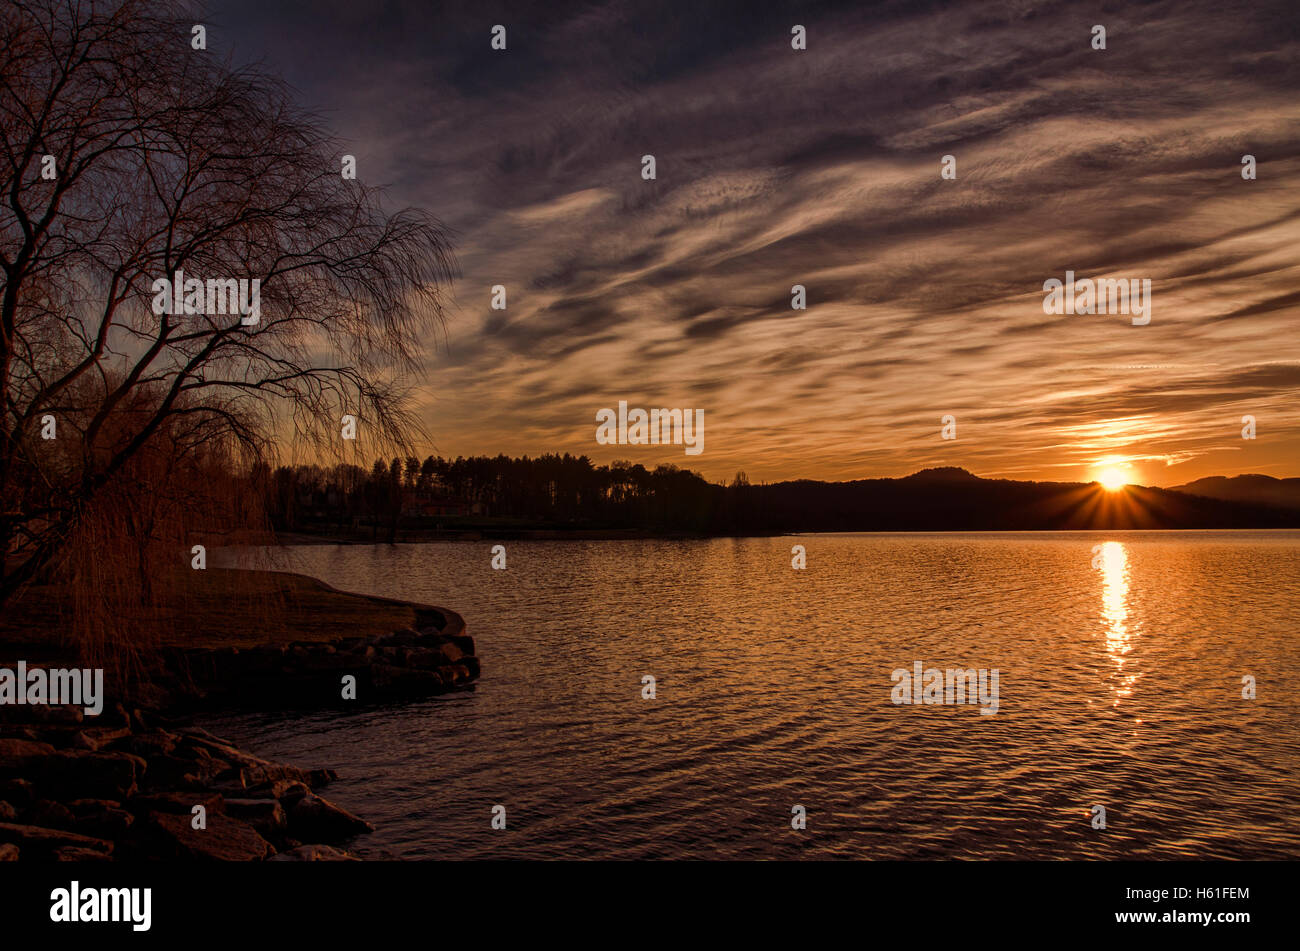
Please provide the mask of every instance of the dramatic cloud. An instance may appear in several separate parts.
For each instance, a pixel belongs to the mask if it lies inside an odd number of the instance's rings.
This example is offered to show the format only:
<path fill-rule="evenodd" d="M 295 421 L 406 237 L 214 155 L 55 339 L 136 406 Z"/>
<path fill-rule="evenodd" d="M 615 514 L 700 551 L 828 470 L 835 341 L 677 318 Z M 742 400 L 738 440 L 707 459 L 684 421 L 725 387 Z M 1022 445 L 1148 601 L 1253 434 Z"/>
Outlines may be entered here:
<path fill-rule="evenodd" d="M 264 4 L 232 0 L 217 4 L 212 43 L 278 67 L 354 149 L 363 179 L 390 183 L 393 202 L 426 206 L 452 227 L 463 275 L 455 290 L 459 309 L 446 340 L 432 341 L 421 398 L 438 451 L 448 454 L 557 451 L 687 465 L 720 480 L 743 468 L 752 479 L 901 475 L 927 465 L 961 465 L 991 477 L 1088 478 L 1101 458 L 1131 459 L 1145 482 L 1167 485 L 1214 473 L 1300 474 L 1300 349 L 1296 348 L 1300 268 L 1300 22 L 1291 3 L 1162 2 L 1133 8 L 1042 2 L 939 4 L 688 4 L 667 15 L 634 3 L 461 4 L 453 11 L 415 2 Z M 634 405 L 705 409 L 706 453 L 687 459 L 679 448 L 596 446 L 595 411 L 623 399 Z M 1150 278 L 1154 300 L 1150 325 L 1134 327 L 1126 316 L 1045 316 L 1042 283 L 1070 271 L 1087 278 Z M 940 440 L 940 416 L 957 416 L 958 440 Z M 507 286 L 508 310 L 488 309 L 494 284 Z M 790 310 L 791 285 L 807 287 L 808 310 Z M 505 52 L 488 48 L 494 23 L 508 28 Z M 791 50 L 790 27 L 807 26 L 808 50 Z M 655 155 L 658 180 L 641 180 L 641 155 Z M 1259 180 L 1241 179 L 1242 155 L 1257 157 Z M 1258 418 L 1258 440 L 1239 438 L 1244 414 Z M 1093 23 L 1107 27 L 1107 50 L 1091 49 Z M 956 156 L 957 180 L 940 180 L 943 155 Z"/>

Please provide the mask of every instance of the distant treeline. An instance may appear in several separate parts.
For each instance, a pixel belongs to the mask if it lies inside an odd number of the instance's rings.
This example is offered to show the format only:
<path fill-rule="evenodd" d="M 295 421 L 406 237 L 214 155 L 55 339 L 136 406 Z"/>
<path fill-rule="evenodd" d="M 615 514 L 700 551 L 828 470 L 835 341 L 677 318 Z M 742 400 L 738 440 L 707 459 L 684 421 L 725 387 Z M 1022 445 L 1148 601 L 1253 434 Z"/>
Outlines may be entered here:
<path fill-rule="evenodd" d="M 652 469 L 626 461 L 597 466 L 586 456 L 547 454 L 536 457 L 478 456 L 451 460 L 433 456 L 376 460 L 369 471 L 353 465 L 280 467 L 268 475 L 267 508 L 275 528 L 293 531 L 334 524 L 340 529 L 371 526 L 394 532 L 400 527 L 423 528 L 435 523 L 452 529 L 466 523 L 525 523 L 535 527 L 625 529 L 703 534 L 739 530 L 748 513 L 743 503 L 749 485 L 742 472 L 730 487 L 711 483 L 695 472 L 664 464 Z"/>
<path fill-rule="evenodd" d="M 596 466 L 585 456 L 548 454 L 537 457 L 406 458 L 375 462 L 369 471 L 353 466 L 280 468 L 269 474 L 267 508 L 273 524 L 281 530 L 359 532 L 393 538 L 402 529 L 565 530 L 632 530 L 645 532 L 729 535 L 840 531 L 984 531 L 1013 530 L 1251 528 L 1300 527 L 1300 512 L 1255 503 L 1208 498 L 1177 491 L 1133 486 L 1111 494 L 1095 483 L 1041 483 L 983 479 L 957 468 L 929 469 L 904 478 L 829 483 L 808 480 L 752 485 L 742 471 L 727 485 L 711 483 L 697 473 L 666 464 L 652 469 L 628 461 Z"/>

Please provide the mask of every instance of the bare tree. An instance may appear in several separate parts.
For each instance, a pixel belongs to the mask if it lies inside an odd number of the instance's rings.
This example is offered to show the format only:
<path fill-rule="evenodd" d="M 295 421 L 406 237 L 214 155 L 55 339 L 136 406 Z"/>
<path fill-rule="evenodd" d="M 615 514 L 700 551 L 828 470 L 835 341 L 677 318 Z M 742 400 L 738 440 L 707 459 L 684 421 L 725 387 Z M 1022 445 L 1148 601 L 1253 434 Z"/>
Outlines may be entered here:
<path fill-rule="evenodd" d="M 0 0 L 0 270 L 0 400 L 4 409 L 0 432 L 0 603 L 54 560 L 75 535 L 76 524 L 151 442 L 166 433 L 166 452 L 180 454 L 219 442 L 256 459 L 269 455 L 278 439 L 307 438 L 322 446 L 340 438 L 340 416 L 350 412 L 370 438 L 406 445 L 419 430 L 406 408 L 404 378 L 443 316 L 442 294 L 454 267 L 439 223 L 419 211 L 385 212 L 378 191 L 341 175 L 343 147 L 295 103 L 284 83 L 260 68 L 234 68 L 210 51 L 191 48 L 191 25 L 178 4 L 140 0 Z M 175 278 L 178 271 L 202 281 L 259 280 L 261 313 L 156 313 L 155 280 Z M 40 438 L 52 416 L 58 437 Z M 198 303 L 213 304 L 211 286 Z"/>

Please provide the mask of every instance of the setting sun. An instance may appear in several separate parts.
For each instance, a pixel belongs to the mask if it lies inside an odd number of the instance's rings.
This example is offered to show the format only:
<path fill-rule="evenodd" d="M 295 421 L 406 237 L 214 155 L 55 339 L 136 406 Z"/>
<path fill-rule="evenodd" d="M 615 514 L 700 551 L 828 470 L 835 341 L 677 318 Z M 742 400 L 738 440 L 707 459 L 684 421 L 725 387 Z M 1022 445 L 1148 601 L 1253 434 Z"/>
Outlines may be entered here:
<path fill-rule="evenodd" d="M 1112 467 L 1101 470 L 1097 477 L 1097 481 L 1101 483 L 1104 488 L 1109 491 L 1116 491 L 1122 488 L 1128 484 L 1126 473 L 1121 469 Z"/>

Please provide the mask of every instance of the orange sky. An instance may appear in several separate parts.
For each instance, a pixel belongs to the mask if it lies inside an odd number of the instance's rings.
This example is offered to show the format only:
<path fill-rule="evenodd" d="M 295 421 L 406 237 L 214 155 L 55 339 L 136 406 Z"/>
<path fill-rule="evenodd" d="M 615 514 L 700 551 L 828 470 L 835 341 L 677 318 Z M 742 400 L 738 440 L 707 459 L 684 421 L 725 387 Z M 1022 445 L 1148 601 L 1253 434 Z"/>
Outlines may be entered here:
<path fill-rule="evenodd" d="M 488 52 L 479 16 L 449 10 L 435 37 L 409 27 L 429 17 L 402 2 L 380 23 L 339 2 L 288 11 L 235 0 L 222 4 L 244 55 L 269 51 L 310 103 L 325 109 L 369 180 L 389 183 L 392 200 L 427 207 L 451 226 L 461 269 L 448 336 L 434 340 L 416 398 L 441 455 L 562 452 L 686 466 L 721 481 L 743 468 L 752 480 L 901 476 L 929 465 L 958 465 L 992 478 L 1091 480 L 1106 457 L 1130 463 L 1133 482 L 1171 486 L 1210 474 L 1300 475 L 1300 153 L 1295 149 L 1300 58 L 1293 32 L 1275 29 L 1289 4 L 1155 3 L 1121 13 L 1041 1 L 1018 5 L 954 4 L 923 13 L 855 9 L 807 14 L 808 50 L 790 49 L 788 14 L 717 9 L 648 20 L 614 4 L 560 4 L 519 21 L 508 59 Z M 595 413 L 622 400 L 633 406 L 704 408 L 705 453 L 687 457 L 680 447 L 598 446 Z M 1134 327 L 1126 315 L 1044 315 L 1042 282 L 1076 276 L 1151 280 L 1152 322 Z M 1092 23 L 1107 25 L 1108 49 L 1090 49 Z M 791 285 L 807 287 L 808 310 L 790 310 Z M 1242 180 L 1241 156 L 1257 156 L 1258 180 Z M 957 439 L 940 439 L 942 415 L 957 417 Z M 957 180 L 940 180 L 943 155 L 956 156 Z M 490 310 L 491 287 L 506 286 L 507 309 Z M 657 180 L 640 177 L 644 153 L 657 156 Z M 1257 439 L 1240 438 L 1245 414 L 1257 418 Z"/>

